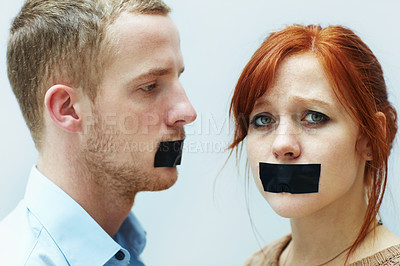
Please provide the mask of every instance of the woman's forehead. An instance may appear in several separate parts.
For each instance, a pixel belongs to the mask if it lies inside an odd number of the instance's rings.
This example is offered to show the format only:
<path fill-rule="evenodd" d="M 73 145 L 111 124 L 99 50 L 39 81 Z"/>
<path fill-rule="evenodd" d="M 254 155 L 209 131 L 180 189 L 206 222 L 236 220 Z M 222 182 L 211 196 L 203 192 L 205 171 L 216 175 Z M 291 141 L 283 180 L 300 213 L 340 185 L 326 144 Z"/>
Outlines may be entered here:
<path fill-rule="evenodd" d="M 338 100 L 333 90 L 328 78 L 322 65 L 314 55 L 310 53 L 303 53 L 301 54 L 294 55 L 283 60 L 279 67 L 274 81 L 271 87 L 267 89 L 265 93 L 256 101 L 255 107 L 260 104 L 278 104 L 294 102 L 295 103 L 307 103 L 327 106 L 328 107 L 334 107 L 338 104 Z"/>

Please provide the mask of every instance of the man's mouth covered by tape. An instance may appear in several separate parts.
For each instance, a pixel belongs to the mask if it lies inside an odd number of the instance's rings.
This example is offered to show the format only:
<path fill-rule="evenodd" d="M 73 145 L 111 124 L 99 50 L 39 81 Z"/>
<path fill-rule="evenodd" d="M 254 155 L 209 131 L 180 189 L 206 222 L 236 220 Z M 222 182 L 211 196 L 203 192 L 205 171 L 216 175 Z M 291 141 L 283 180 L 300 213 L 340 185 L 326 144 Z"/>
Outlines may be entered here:
<path fill-rule="evenodd" d="M 181 140 L 160 142 L 160 144 L 155 155 L 154 166 L 155 168 L 160 167 L 174 167 L 181 164 L 182 153 L 184 141 L 184 139 Z"/>

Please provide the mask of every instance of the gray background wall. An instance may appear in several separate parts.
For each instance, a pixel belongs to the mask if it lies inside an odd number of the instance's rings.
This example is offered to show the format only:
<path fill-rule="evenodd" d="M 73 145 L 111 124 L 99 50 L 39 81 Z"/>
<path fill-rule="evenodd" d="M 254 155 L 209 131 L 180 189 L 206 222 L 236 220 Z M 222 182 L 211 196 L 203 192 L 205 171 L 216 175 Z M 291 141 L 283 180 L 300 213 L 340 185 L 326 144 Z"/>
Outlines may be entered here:
<path fill-rule="evenodd" d="M 251 179 L 248 194 L 249 207 L 255 228 L 259 235 L 253 233 L 246 204 L 244 160 L 240 163 L 241 169 L 239 174 L 233 159 L 229 161 L 217 179 L 218 174 L 228 155 L 224 150 L 232 136 L 232 126 L 227 118 L 229 100 L 240 72 L 255 50 L 269 33 L 292 23 L 306 24 L 317 23 L 322 25 L 341 24 L 354 29 L 374 52 L 383 66 L 391 100 L 400 112 L 400 15 L 400 5 L 399 1 L 324 0 L 304 1 L 288 0 L 284 1 L 256 0 L 241 1 L 191 0 L 165 0 L 173 9 L 172 15 L 180 30 L 186 70 L 181 80 L 191 100 L 198 112 L 198 120 L 186 128 L 187 136 L 183 164 L 179 169 L 180 174 L 177 185 L 164 192 L 138 194 L 134 210 L 148 232 L 148 243 L 143 256 L 148 265 L 153 266 L 199 266 L 242 265 L 247 256 L 264 244 L 289 232 L 289 220 L 278 217 L 259 194 Z M 22 197 L 28 173 L 38 156 L 10 88 L 6 74 L 5 52 L 10 22 L 22 5 L 22 0 L 2 0 L 0 4 L 0 168 L 0 220 L 12 209 Z M 382 210 L 383 222 L 400 237 L 400 147 L 397 138 L 390 162 L 389 187 Z"/>

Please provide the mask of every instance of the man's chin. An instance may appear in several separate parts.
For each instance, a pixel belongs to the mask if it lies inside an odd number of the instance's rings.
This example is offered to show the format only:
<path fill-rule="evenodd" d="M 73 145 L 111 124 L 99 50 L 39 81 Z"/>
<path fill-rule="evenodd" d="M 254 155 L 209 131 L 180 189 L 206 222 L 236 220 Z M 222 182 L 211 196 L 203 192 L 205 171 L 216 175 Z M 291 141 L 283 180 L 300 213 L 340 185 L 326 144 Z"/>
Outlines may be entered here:
<path fill-rule="evenodd" d="M 163 168 L 158 168 L 157 171 L 158 173 L 154 175 L 154 181 L 151 187 L 149 187 L 149 191 L 160 191 L 168 189 L 174 185 L 176 183 L 177 179 L 177 175 L 178 175 L 176 167 L 161 167 Z"/>

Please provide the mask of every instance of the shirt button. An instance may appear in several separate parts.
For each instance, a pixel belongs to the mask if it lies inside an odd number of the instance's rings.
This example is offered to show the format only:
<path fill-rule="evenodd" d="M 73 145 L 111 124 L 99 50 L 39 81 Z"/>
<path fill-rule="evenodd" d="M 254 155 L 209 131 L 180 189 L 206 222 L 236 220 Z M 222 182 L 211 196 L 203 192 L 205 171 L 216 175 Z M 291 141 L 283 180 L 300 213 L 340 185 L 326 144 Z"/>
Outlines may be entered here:
<path fill-rule="evenodd" d="M 125 255 L 121 250 L 119 251 L 115 254 L 115 258 L 120 261 L 124 259 L 125 257 Z"/>

